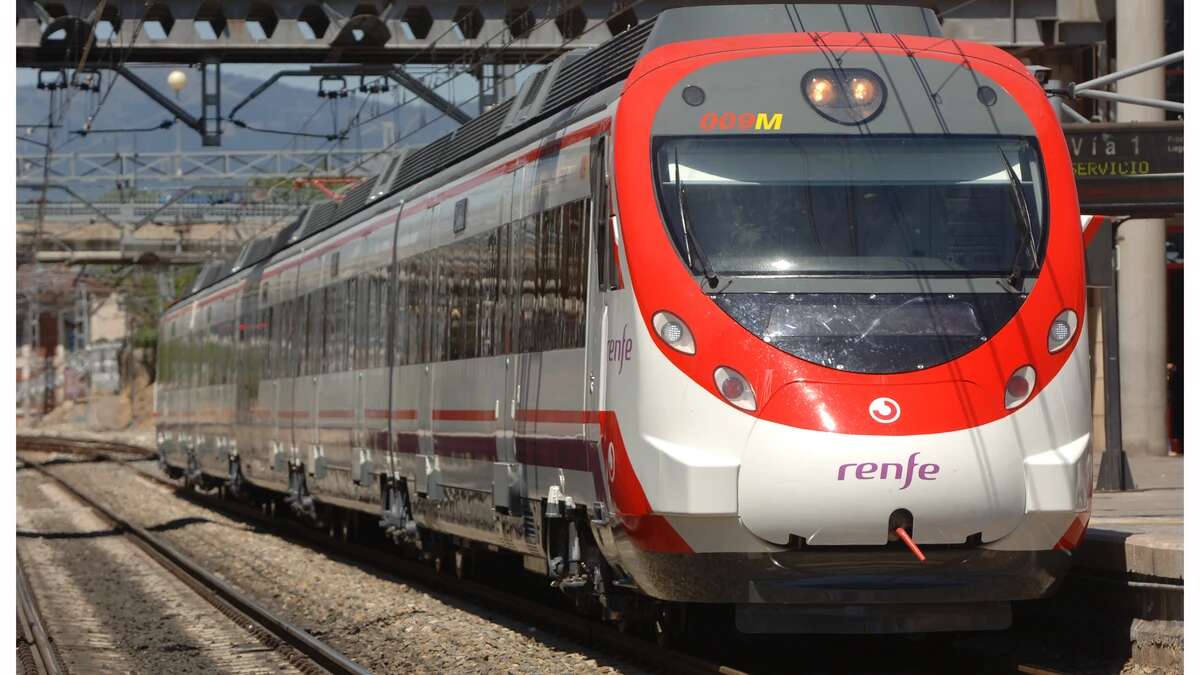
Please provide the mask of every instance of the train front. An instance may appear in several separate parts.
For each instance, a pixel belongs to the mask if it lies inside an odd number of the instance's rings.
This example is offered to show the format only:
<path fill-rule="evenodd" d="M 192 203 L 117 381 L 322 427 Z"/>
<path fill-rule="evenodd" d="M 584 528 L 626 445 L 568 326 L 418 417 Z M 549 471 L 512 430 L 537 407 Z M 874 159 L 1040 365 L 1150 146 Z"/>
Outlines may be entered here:
<path fill-rule="evenodd" d="M 614 167 L 620 238 L 631 293 L 611 294 L 609 333 L 629 337 L 608 372 L 606 401 L 615 418 L 606 435 L 613 498 L 625 526 L 617 545 L 619 565 L 650 595 L 667 600 L 734 603 L 743 632 L 960 630 L 1002 628 L 1010 623 L 1010 600 L 1042 597 L 1060 580 L 1087 524 L 1091 489 L 1091 421 L 1082 243 L 1077 199 L 1063 134 L 1040 86 L 1021 63 L 995 48 L 940 38 L 861 33 L 788 33 L 693 40 L 660 46 L 642 58 L 623 94 L 616 115 Z"/>

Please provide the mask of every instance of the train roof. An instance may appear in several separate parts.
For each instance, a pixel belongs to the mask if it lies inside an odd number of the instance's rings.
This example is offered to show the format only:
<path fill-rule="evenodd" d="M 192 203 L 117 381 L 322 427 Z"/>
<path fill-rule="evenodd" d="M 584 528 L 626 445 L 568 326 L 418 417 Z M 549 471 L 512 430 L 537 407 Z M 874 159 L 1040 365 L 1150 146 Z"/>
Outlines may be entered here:
<path fill-rule="evenodd" d="M 631 28 L 598 47 L 568 51 L 526 81 L 514 97 L 491 108 L 455 130 L 422 147 L 403 151 L 392 158 L 383 172 L 353 186 L 338 200 L 323 201 L 307 209 L 273 239 L 268 253 L 249 260 L 249 243 L 237 260 L 206 265 L 188 295 L 179 303 L 254 263 L 259 262 L 342 221 L 387 196 L 393 195 L 468 159 L 488 147 L 562 111 L 626 78 L 641 56 L 658 47 L 675 42 L 725 36 L 779 31 L 785 25 L 798 32 L 836 31 L 941 35 L 941 28 L 930 2 L 923 0 L 900 0 L 889 4 L 835 4 L 831 3 L 772 5 L 733 2 L 669 9 Z"/>

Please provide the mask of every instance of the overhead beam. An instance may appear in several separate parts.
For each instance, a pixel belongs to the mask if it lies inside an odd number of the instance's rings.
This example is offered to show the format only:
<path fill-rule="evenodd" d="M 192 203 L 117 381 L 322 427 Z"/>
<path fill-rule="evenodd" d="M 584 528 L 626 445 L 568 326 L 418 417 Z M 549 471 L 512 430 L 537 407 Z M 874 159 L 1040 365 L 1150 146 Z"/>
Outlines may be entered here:
<path fill-rule="evenodd" d="M 210 56 L 203 64 L 202 89 L 202 104 L 204 112 L 198 119 L 123 65 L 115 64 L 112 69 L 183 123 L 201 135 L 203 146 L 220 146 L 219 101 L 220 82 L 219 75 L 220 64 L 212 61 Z M 210 78 L 215 78 L 215 87 L 210 87 Z M 216 110 L 216 115 L 210 114 Z"/>
<path fill-rule="evenodd" d="M 398 68 L 388 72 L 387 76 L 435 108 L 460 124 L 470 121 L 472 117 L 453 104 L 446 100 L 423 82 L 402 69 Z"/>
<path fill-rule="evenodd" d="M 608 0 L 586 0 L 561 3 L 525 3 L 537 28 L 514 37 L 511 28 L 522 24 L 509 0 L 476 0 L 469 2 L 439 0 L 411 3 L 362 3 L 355 0 L 329 0 L 305 2 L 220 3 L 222 31 L 213 35 L 211 13 L 198 17 L 198 2 L 159 2 L 148 5 L 140 0 L 108 0 L 117 7 L 120 23 L 110 42 L 104 36 L 91 47 L 89 59 L 95 62 L 127 60 L 132 63 L 199 63 L 205 55 L 216 55 L 225 63 L 311 63 L 347 61 L 396 65 L 402 63 L 449 63 L 484 56 L 502 63 L 520 63 L 560 53 L 569 41 L 569 48 L 599 45 L 630 25 L 683 1 L 644 0 L 618 20 L 606 21 L 613 9 Z M 16 52 L 19 67 L 55 62 L 74 67 L 66 55 L 69 51 L 78 60 L 80 36 L 91 27 L 89 20 L 99 0 L 74 0 L 64 6 L 76 15 L 53 19 L 34 1 L 17 2 Z M 580 19 L 592 30 L 575 35 Z M 142 24 L 145 17 L 156 23 L 153 34 Z M 142 32 L 133 40 L 140 25 Z"/>
<path fill-rule="evenodd" d="M 405 88 L 458 123 L 463 124 L 470 120 L 471 116 L 443 97 L 419 79 L 406 72 L 402 68 L 378 64 L 358 64 L 354 65 L 319 65 L 310 67 L 306 70 L 294 69 L 279 71 L 272 75 L 231 108 L 227 116 L 231 121 L 235 121 L 236 115 L 242 108 L 259 96 L 281 79 L 287 77 L 327 77 L 350 76 L 374 76 L 387 77 Z"/>
<path fill-rule="evenodd" d="M 279 177 L 335 174 L 367 158 L 378 157 L 381 164 L 403 149 L 366 148 L 356 149 L 341 148 L 320 151 L 310 150 L 195 151 L 187 152 L 136 153 L 130 152 L 61 154 L 51 157 L 49 172 L 53 179 L 72 183 L 101 181 L 110 182 L 119 179 L 135 180 L 140 184 L 152 181 L 156 185 L 171 184 L 191 184 L 198 180 L 243 180 L 254 177 Z M 15 159 L 17 181 L 40 184 L 46 159 L 44 153 L 18 155 Z"/>
<path fill-rule="evenodd" d="M 66 193 L 77 200 L 89 210 L 114 227 L 120 228 L 123 227 L 110 218 L 107 213 L 97 207 L 89 200 L 78 193 L 70 187 L 65 185 L 54 183 L 27 183 L 17 182 L 17 189 L 33 189 L 46 191 L 51 190 L 58 190 Z"/>
<path fill-rule="evenodd" d="M 203 252 L 182 252 L 126 251 L 111 250 L 113 251 L 40 251 L 35 254 L 35 261 L 42 263 L 53 263 L 71 265 L 191 265 L 207 262 L 214 259 L 214 254 Z"/>

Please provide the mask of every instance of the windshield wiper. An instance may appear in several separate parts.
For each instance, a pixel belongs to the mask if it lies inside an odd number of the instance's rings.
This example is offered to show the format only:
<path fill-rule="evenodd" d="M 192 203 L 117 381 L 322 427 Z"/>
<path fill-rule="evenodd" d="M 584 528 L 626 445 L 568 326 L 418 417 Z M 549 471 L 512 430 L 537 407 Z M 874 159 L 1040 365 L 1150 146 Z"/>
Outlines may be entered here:
<path fill-rule="evenodd" d="M 693 257 L 700 265 L 704 276 L 711 289 L 715 289 L 719 283 L 719 279 L 709 262 L 698 242 L 692 233 L 688 224 L 690 212 L 687 203 L 686 193 L 682 185 L 680 167 L 678 159 L 678 149 L 676 148 L 674 153 L 675 185 L 682 229 L 687 242 L 688 263 L 690 268 L 695 269 L 692 263 Z"/>
<path fill-rule="evenodd" d="M 1021 263 L 1022 256 L 1027 250 L 1030 256 L 1032 271 L 1037 271 L 1037 255 L 1034 246 L 1034 236 L 1032 220 L 1019 178 L 1008 159 L 1007 155 L 1002 147 L 997 146 L 1000 155 L 1009 181 L 1009 188 L 1010 198 L 1019 217 L 1018 227 L 1020 239 L 1008 278 L 1009 285 L 1017 292 L 1023 292 L 1026 269 Z"/>

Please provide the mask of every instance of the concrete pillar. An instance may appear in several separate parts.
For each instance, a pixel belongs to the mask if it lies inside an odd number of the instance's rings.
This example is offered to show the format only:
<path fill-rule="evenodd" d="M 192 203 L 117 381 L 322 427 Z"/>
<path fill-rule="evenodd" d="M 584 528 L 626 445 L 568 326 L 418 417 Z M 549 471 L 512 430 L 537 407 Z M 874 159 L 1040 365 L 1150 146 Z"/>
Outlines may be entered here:
<path fill-rule="evenodd" d="M 1167 427 L 1165 221 L 1159 219 L 1128 220 L 1118 228 L 1120 348 L 1122 391 L 1121 402 L 1124 450 L 1129 454 L 1166 455 L 1169 446 Z M 1117 70 L 1128 69 L 1164 54 L 1164 0 L 1116 0 Z M 1163 69 L 1156 69 L 1118 81 L 1118 93 L 1158 99 L 1165 98 L 1165 78 Z M 1165 114 L 1160 109 L 1117 103 L 1117 120 L 1121 122 L 1162 120 Z"/>

